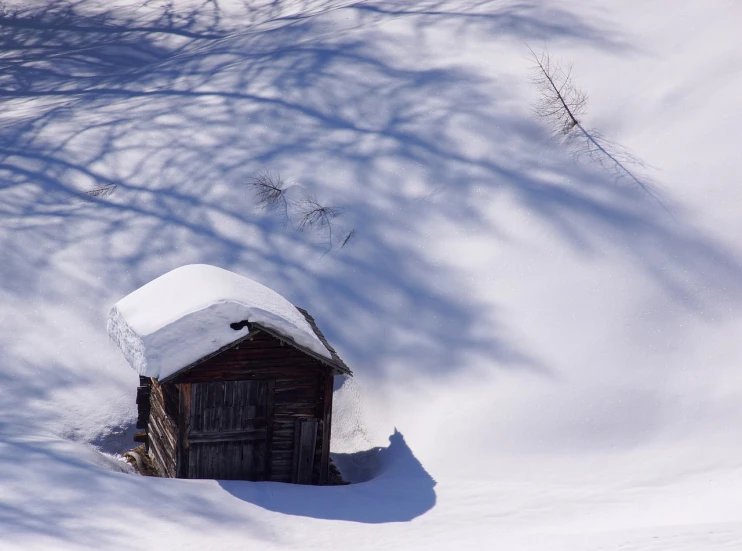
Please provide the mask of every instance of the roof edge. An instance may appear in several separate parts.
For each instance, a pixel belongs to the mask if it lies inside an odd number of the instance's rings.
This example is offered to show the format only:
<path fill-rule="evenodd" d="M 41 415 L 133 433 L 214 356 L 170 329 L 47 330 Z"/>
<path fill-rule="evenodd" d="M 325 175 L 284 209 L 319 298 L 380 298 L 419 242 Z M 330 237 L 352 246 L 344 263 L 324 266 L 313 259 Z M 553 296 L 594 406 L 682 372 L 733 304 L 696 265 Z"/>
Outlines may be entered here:
<path fill-rule="evenodd" d="M 323 334 L 321 333 L 312 319 L 309 323 L 317 336 L 330 353 L 332 357 L 332 359 L 326 357 L 311 350 L 297 343 L 292 339 L 282 335 L 279 333 L 258 323 L 250 323 L 251 329 L 247 334 L 194 362 L 173 373 L 162 379 L 157 379 L 160 384 L 171 382 L 175 379 L 190 371 L 209 360 L 255 336 L 260 332 L 264 332 L 285 343 L 333 369 L 334 374 L 352 376 L 352 372 L 348 366 L 341 360 L 335 351 L 327 342 Z M 311 318 L 308 313 L 300 308 L 296 307 L 302 314 Z"/>
<path fill-rule="evenodd" d="M 258 328 L 262 331 L 293 347 L 309 356 L 334 369 L 337 374 L 352 376 L 352 372 L 345 363 L 341 360 L 330 346 L 326 344 L 322 335 L 321 340 L 333 357 L 332 359 L 328 358 L 313 351 L 297 343 L 290 338 L 288 338 L 273 330 L 256 323 L 251 325 Z M 321 333 L 316 336 L 320 337 Z"/>
<path fill-rule="evenodd" d="M 302 314 L 316 336 L 327 350 L 329 351 L 333 359 L 343 370 L 347 370 L 348 374 L 352 374 L 350 369 L 339 356 L 335 350 L 329 343 L 324 335 L 317 325 L 314 319 L 308 311 L 298 306 L 294 305 L 298 311 Z"/>

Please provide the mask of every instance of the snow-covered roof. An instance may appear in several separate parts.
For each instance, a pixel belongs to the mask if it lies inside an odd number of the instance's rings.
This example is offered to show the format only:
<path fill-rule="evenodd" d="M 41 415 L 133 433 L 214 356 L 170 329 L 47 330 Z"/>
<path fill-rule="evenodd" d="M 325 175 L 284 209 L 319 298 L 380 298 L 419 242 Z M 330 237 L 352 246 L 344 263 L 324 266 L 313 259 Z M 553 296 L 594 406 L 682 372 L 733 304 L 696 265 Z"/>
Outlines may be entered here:
<path fill-rule="evenodd" d="M 163 379 L 234 342 L 246 336 L 250 328 L 233 329 L 230 324 L 245 320 L 271 330 L 310 352 L 334 362 L 333 354 L 321 340 L 302 312 L 276 292 L 252 280 L 215 266 L 196 264 L 179 267 L 161 276 L 121 299 L 110 311 L 107 327 L 109 335 L 120 347 L 129 363 L 140 375 Z"/>

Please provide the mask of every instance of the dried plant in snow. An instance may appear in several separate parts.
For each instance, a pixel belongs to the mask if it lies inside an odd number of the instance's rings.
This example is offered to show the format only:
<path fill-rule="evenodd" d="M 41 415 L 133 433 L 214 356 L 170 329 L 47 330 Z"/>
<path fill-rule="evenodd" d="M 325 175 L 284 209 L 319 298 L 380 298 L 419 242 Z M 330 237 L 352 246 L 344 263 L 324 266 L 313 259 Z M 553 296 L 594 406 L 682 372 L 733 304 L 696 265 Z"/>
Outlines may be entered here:
<path fill-rule="evenodd" d="M 341 241 L 340 246 L 340 248 L 344 248 L 351 240 L 356 234 L 356 231 L 357 230 L 353 229 L 349 231 Z"/>
<path fill-rule="evenodd" d="M 327 230 L 328 234 L 328 241 L 332 243 L 333 220 L 342 213 L 341 209 L 320 204 L 314 196 L 309 195 L 305 195 L 297 204 L 298 228 L 303 231 L 309 229 L 316 229 Z"/>
<path fill-rule="evenodd" d="M 336 224 L 336 218 L 342 214 L 342 209 L 332 206 L 323 205 L 312 195 L 306 193 L 298 200 L 289 200 L 285 191 L 290 187 L 278 174 L 275 175 L 266 170 L 262 170 L 249 180 L 248 185 L 252 190 L 258 204 L 268 210 L 282 209 L 285 221 L 293 220 L 300 231 L 307 231 L 322 232 L 327 243 L 327 253 L 338 244 L 340 249 L 345 247 L 357 233 L 354 229 L 349 231 Z M 337 234 L 343 235 L 338 239 Z"/>
<path fill-rule="evenodd" d="M 90 190 L 85 191 L 82 195 L 93 198 L 103 199 L 108 197 L 113 194 L 117 187 L 117 184 L 113 183 L 97 186 Z"/>
<path fill-rule="evenodd" d="M 539 92 L 539 97 L 534 107 L 535 114 L 552 128 L 557 136 L 563 136 L 577 158 L 586 158 L 613 173 L 616 178 L 625 178 L 634 183 L 667 210 L 648 183 L 636 176 L 629 166 L 644 167 L 643 163 L 619 145 L 606 139 L 598 131 L 586 129 L 580 121 L 587 109 L 587 95 L 574 84 L 571 66 L 564 68 L 552 58 L 547 50 L 538 55 L 528 46 L 533 64 L 532 79 Z"/>
<path fill-rule="evenodd" d="M 266 169 L 259 172 L 248 181 L 248 185 L 252 190 L 257 203 L 267 210 L 283 210 L 285 219 L 289 219 L 289 204 L 285 192 L 286 184 L 279 174 L 274 175 Z"/>
<path fill-rule="evenodd" d="M 68 197 L 68 199 L 81 199 L 85 200 L 96 199 L 102 200 L 107 198 L 113 194 L 117 188 L 118 184 L 114 183 L 110 183 L 106 184 L 101 184 L 96 186 L 91 189 L 74 194 Z"/>
<path fill-rule="evenodd" d="M 587 104 L 587 95 L 575 86 L 572 79 L 572 65 L 565 69 L 553 61 L 549 53 L 545 51 L 538 55 L 529 47 L 535 65 L 532 78 L 540 93 L 539 99 L 534 109 L 537 116 L 565 135 L 580 125 L 580 118 L 586 110 Z"/>

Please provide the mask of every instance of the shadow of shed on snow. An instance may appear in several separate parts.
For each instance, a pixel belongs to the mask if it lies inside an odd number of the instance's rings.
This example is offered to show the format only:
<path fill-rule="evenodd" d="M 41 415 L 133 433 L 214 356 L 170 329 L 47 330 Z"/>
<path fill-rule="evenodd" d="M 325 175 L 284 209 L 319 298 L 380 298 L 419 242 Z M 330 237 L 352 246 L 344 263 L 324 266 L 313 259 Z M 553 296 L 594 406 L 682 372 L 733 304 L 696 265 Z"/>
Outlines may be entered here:
<path fill-rule="evenodd" d="M 435 481 L 427 472 L 411 451 L 401 433 L 396 430 L 390 437 L 390 445 L 385 448 L 375 448 L 351 454 L 334 454 L 333 459 L 343 473 L 356 483 L 343 486 L 307 486 L 276 483 L 231 481 L 219 481 L 220 486 L 239 499 L 279 513 L 320 519 L 370 523 L 407 522 L 431 510 L 436 505 Z"/>

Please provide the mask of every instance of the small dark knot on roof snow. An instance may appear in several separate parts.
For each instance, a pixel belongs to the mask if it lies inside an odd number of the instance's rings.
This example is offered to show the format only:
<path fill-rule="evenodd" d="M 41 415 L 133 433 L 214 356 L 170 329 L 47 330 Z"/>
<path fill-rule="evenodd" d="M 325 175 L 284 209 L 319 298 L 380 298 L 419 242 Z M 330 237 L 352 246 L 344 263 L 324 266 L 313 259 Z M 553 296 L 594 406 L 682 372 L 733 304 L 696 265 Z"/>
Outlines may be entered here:
<path fill-rule="evenodd" d="M 247 327 L 249 332 L 250 328 L 251 330 L 250 323 L 248 320 L 242 320 L 242 321 L 231 323 L 230 326 L 233 330 L 238 331 L 245 327 Z"/>

